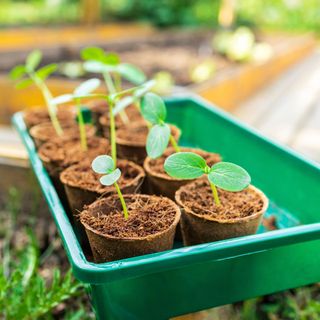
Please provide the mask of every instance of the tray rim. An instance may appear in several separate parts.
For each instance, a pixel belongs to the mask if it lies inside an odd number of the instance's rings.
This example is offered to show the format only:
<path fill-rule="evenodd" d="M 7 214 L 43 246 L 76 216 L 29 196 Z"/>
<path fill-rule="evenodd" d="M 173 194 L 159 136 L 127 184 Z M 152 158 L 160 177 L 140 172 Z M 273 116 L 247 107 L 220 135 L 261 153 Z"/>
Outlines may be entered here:
<path fill-rule="evenodd" d="M 209 260 L 216 261 L 238 257 L 244 255 L 253 254 L 282 246 L 319 239 L 320 233 L 320 223 L 315 223 L 246 236 L 193 246 L 180 248 L 162 252 L 111 262 L 96 264 L 87 260 L 79 244 L 72 227 L 49 177 L 36 152 L 35 146 L 28 132 L 23 119 L 23 112 L 19 111 L 12 118 L 12 123 L 17 130 L 27 150 L 30 161 L 55 222 L 75 275 L 81 281 L 92 284 L 103 284 L 108 282 L 141 276 L 166 270 L 179 268 L 188 264 L 201 263 Z M 194 94 L 182 94 L 165 99 L 167 103 L 182 102 L 192 102 L 217 114 L 218 116 L 253 135 L 257 138 L 286 154 L 314 170 L 320 177 L 320 164 L 306 158 L 288 147 L 278 144 L 247 125 L 242 123 L 224 111 Z"/>

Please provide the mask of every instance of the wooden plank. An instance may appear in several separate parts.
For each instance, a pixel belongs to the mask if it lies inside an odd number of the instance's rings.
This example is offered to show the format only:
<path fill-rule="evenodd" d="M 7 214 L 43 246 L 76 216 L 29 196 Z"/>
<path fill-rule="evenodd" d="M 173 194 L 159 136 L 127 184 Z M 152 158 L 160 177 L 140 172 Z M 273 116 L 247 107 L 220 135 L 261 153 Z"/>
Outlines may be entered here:
<path fill-rule="evenodd" d="M 289 70 L 283 75 L 279 77 L 269 85 L 262 90 L 258 92 L 248 99 L 237 108 L 233 112 L 234 115 L 243 121 L 251 125 L 258 127 L 260 123 L 264 121 L 270 111 L 276 104 L 278 99 L 282 96 L 284 92 L 290 92 L 290 88 L 294 85 L 295 82 L 300 81 L 300 78 L 304 76 L 306 69 L 310 69 L 313 65 L 318 59 L 318 53 L 314 52 L 311 56 L 305 59 Z"/>

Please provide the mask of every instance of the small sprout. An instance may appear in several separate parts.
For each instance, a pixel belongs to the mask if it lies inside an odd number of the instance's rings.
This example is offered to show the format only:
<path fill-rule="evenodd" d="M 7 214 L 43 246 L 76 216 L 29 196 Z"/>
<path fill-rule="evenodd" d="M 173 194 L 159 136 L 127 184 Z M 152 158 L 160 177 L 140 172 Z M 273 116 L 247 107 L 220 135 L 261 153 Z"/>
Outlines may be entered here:
<path fill-rule="evenodd" d="M 102 185 L 109 186 L 114 185 L 117 191 L 123 210 L 124 218 L 128 220 L 128 212 L 126 204 L 123 196 L 119 186 L 117 182 L 121 176 L 121 172 L 119 168 L 116 168 L 115 163 L 111 157 L 107 155 L 100 155 L 95 158 L 92 163 L 92 167 L 93 171 L 99 174 L 100 174 L 104 175 L 100 178 L 100 182 Z"/>
<path fill-rule="evenodd" d="M 93 78 L 82 83 L 76 88 L 72 94 L 65 94 L 52 99 L 51 102 L 55 104 L 55 105 L 62 104 L 73 101 L 75 101 L 77 108 L 77 115 L 79 126 L 81 146 L 84 151 L 88 150 L 87 149 L 87 143 L 85 127 L 85 123 L 81 109 L 81 99 L 85 98 L 89 98 L 96 95 L 92 95 L 92 92 L 96 90 L 100 85 L 100 79 Z"/>
<path fill-rule="evenodd" d="M 62 135 L 63 131 L 57 117 L 57 111 L 56 104 L 53 103 L 52 99 L 52 95 L 44 81 L 57 69 L 57 64 L 50 64 L 36 70 L 40 63 L 42 58 L 42 53 L 38 50 L 33 50 L 27 57 L 24 65 L 19 65 L 12 69 L 10 73 L 11 80 L 18 80 L 20 81 L 16 84 L 16 88 L 23 89 L 28 87 L 33 84 L 37 86 L 41 92 L 45 100 L 53 127 L 58 135 Z"/>
<path fill-rule="evenodd" d="M 169 142 L 170 141 L 177 153 L 180 149 L 177 143 L 171 133 L 170 126 L 165 122 L 167 114 L 166 107 L 161 97 L 153 93 L 148 93 L 141 99 L 141 112 L 143 116 L 151 125 L 147 139 L 146 147 L 147 153 L 149 157 L 154 159 L 160 157 L 163 153 L 167 147 Z"/>
<path fill-rule="evenodd" d="M 81 56 L 85 61 L 83 65 L 84 69 L 88 72 L 98 73 L 102 74 L 106 84 L 109 94 L 115 94 L 122 91 L 122 78 L 123 78 L 132 83 L 138 85 L 146 81 L 146 76 L 140 69 L 135 66 L 131 64 L 125 63 L 121 63 L 118 55 L 114 53 L 106 53 L 103 49 L 96 47 L 89 47 L 81 50 Z M 120 116 L 124 124 L 128 124 L 128 117 L 125 113 L 125 111 L 121 111 Z"/>
<path fill-rule="evenodd" d="M 237 192 L 242 190 L 249 186 L 251 179 L 247 171 L 235 164 L 228 162 L 221 162 L 214 164 L 211 168 L 207 165 L 205 160 L 201 156 L 191 152 L 181 152 L 170 155 L 165 161 L 164 166 L 165 171 L 172 177 L 180 179 L 195 179 L 200 177 L 204 174 L 206 174 L 210 184 L 214 201 L 216 205 L 221 205 L 216 187 L 218 187 L 224 190 L 232 192 Z"/>

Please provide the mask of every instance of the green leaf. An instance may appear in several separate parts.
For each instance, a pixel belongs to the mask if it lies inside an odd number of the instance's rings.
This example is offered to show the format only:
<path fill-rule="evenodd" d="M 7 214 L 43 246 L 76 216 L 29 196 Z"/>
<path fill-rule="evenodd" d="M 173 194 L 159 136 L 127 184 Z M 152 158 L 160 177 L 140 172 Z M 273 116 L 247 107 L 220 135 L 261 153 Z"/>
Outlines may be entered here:
<path fill-rule="evenodd" d="M 158 125 L 158 124 L 153 126 L 150 130 L 147 138 L 146 147 L 147 153 L 150 158 L 154 159 L 160 157 L 168 146 L 170 135 L 170 128 L 168 124 Z"/>
<path fill-rule="evenodd" d="M 54 98 L 50 100 L 52 104 L 57 105 L 62 104 L 73 101 L 74 97 L 72 94 L 65 94 Z"/>
<path fill-rule="evenodd" d="M 120 58 L 116 53 L 112 52 L 111 53 L 107 53 L 104 58 L 103 62 L 110 65 L 118 65 L 120 62 Z"/>
<path fill-rule="evenodd" d="M 29 79 L 26 79 L 22 80 L 15 85 L 16 88 L 19 89 L 23 89 L 28 87 L 33 84 L 33 80 Z"/>
<path fill-rule="evenodd" d="M 24 74 L 25 76 L 26 70 L 26 69 L 24 65 L 19 65 L 15 67 L 10 71 L 10 77 L 12 80 L 16 80 L 20 79 Z"/>
<path fill-rule="evenodd" d="M 88 47 L 81 50 L 81 54 L 80 54 L 82 59 L 85 60 L 103 61 L 103 60 L 105 56 L 105 51 L 102 49 L 98 47 Z"/>
<path fill-rule="evenodd" d="M 171 176 L 175 178 L 182 179 L 193 179 L 197 178 L 201 176 L 205 173 L 205 169 L 207 166 L 205 160 L 201 156 L 191 152 L 181 152 L 170 155 L 165 161 L 164 166 L 165 171 Z"/>
<path fill-rule="evenodd" d="M 93 161 L 91 166 L 92 166 L 93 171 L 94 171 L 99 174 L 104 174 L 109 173 L 109 172 L 114 170 L 114 163 L 113 158 L 107 155 L 99 155 L 101 156 L 97 156 Z"/>
<path fill-rule="evenodd" d="M 91 61 L 86 61 L 83 65 L 84 70 L 88 72 L 95 73 L 108 73 L 116 71 L 116 69 L 114 66 L 108 65 L 103 64 L 102 62 L 90 60 Z"/>
<path fill-rule="evenodd" d="M 106 185 L 104 186 L 109 186 L 114 184 L 120 177 L 121 176 L 121 172 L 119 168 L 117 168 L 109 174 L 102 176 L 100 179 L 101 184 Z"/>
<path fill-rule="evenodd" d="M 99 79 L 95 78 L 82 82 L 74 91 L 74 97 L 80 96 L 84 96 L 89 94 L 95 90 L 99 87 L 101 82 Z"/>
<path fill-rule="evenodd" d="M 40 50 L 34 50 L 27 56 L 26 63 L 26 69 L 29 71 L 34 71 L 38 66 L 42 58 L 42 54 Z"/>
<path fill-rule="evenodd" d="M 153 124 L 158 124 L 165 120 L 166 116 L 166 108 L 164 103 L 162 99 L 157 95 L 153 93 L 148 93 L 142 98 L 141 103 L 141 112 L 142 114 L 145 119 Z"/>
<path fill-rule="evenodd" d="M 148 92 L 155 86 L 156 82 L 155 80 L 150 80 L 141 85 L 135 90 L 133 94 L 135 98 L 140 98 L 146 94 Z"/>
<path fill-rule="evenodd" d="M 208 177 L 209 181 L 216 185 L 218 187 L 225 190 L 235 192 L 240 191 L 248 187 L 251 181 L 250 174 L 249 176 L 248 172 L 241 167 L 232 163 L 226 162 L 220 162 L 213 165 L 210 170 Z"/>
<path fill-rule="evenodd" d="M 49 64 L 39 69 L 36 73 L 37 76 L 44 81 L 47 77 L 57 70 L 57 64 Z"/>
<path fill-rule="evenodd" d="M 131 64 L 125 63 L 118 65 L 117 69 L 121 76 L 127 80 L 135 84 L 140 84 L 146 81 L 146 77 L 142 70 Z"/>
<path fill-rule="evenodd" d="M 116 115 L 127 107 L 134 103 L 134 102 L 136 99 L 132 96 L 127 96 L 117 101 L 114 108 L 113 109 L 113 114 Z"/>

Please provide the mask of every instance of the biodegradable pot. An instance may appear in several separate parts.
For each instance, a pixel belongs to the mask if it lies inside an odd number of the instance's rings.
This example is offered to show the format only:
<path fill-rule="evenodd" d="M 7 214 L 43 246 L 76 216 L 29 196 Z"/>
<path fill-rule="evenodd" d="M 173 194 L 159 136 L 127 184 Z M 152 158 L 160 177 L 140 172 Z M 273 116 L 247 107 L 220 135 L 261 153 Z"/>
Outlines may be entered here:
<path fill-rule="evenodd" d="M 211 189 L 207 179 L 199 179 L 180 188 L 176 193 L 175 200 L 182 210 L 181 223 L 181 228 L 184 245 L 188 246 L 193 245 L 227 239 L 256 233 L 263 216 L 268 206 L 268 199 L 260 190 L 251 185 L 246 189 L 240 192 L 229 192 L 218 189 L 221 205 L 220 210 L 213 202 Z"/>
<path fill-rule="evenodd" d="M 194 180 L 179 179 L 173 178 L 165 173 L 164 167 L 164 163 L 167 157 L 175 152 L 174 147 L 169 147 L 162 156 L 156 159 L 152 159 L 148 157 L 145 160 L 143 166 L 147 176 L 148 186 L 148 193 L 158 195 L 162 195 L 174 200 L 176 191 L 182 186 L 189 183 Z M 180 151 L 187 152 L 193 152 L 203 157 L 206 161 L 209 166 L 210 166 L 222 160 L 219 154 L 207 152 L 200 149 L 191 148 L 187 148 L 183 147 Z"/>
<path fill-rule="evenodd" d="M 64 140 L 78 138 L 80 134 L 79 132 L 79 128 L 78 124 L 74 121 L 60 124 L 63 130 L 63 134 L 60 136 L 58 136 L 51 122 L 42 123 L 32 127 L 30 130 L 30 135 L 33 139 L 37 149 L 39 149 L 41 145 L 56 138 L 63 138 Z M 96 131 L 95 127 L 91 125 L 86 125 L 86 133 L 88 138 L 95 135 Z"/>
<path fill-rule="evenodd" d="M 126 221 L 123 216 L 121 204 L 117 194 L 107 198 L 103 198 L 96 201 L 80 213 L 80 220 L 86 231 L 93 254 L 95 262 L 99 263 L 123 259 L 136 256 L 168 250 L 173 246 L 175 230 L 180 218 L 180 209 L 173 201 L 167 198 L 147 195 L 126 195 L 124 196 L 128 209 L 129 217 Z"/>
<path fill-rule="evenodd" d="M 131 105 L 125 109 L 125 112 L 130 122 L 126 124 L 122 119 L 120 115 L 118 114 L 115 118 L 115 125 L 116 129 L 123 128 L 130 124 L 131 125 L 133 124 L 146 125 L 146 123 L 137 107 L 133 106 L 135 105 Z M 99 126 L 102 130 L 102 132 L 103 136 L 109 138 L 110 134 L 110 126 L 109 113 L 107 108 L 107 112 L 104 113 L 99 119 Z"/>
<path fill-rule="evenodd" d="M 38 107 L 37 108 L 33 108 L 28 110 L 25 110 L 24 113 L 23 117 L 27 128 L 29 129 L 32 127 L 42 123 L 50 122 L 50 117 L 47 109 Z M 76 115 L 74 108 L 71 105 L 70 107 L 66 107 L 62 109 L 60 108 L 57 109 L 57 116 L 58 120 L 62 123 L 74 122 Z"/>
<path fill-rule="evenodd" d="M 87 107 L 90 109 L 91 113 L 92 121 L 96 128 L 97 132 L 98 135 L 102 135 L 102 128 L 99 121 L 100 117 L 109 112 L 109 107 L 107 101 L 102 99 L 97 100 L 91 101 L 87 103 Z"/>
<path fill-rule="evenodd" d="M 41 159 L 44 166 L 48 172 L 57 191 L 60 198 L 67 209 L 69 209 L 67 200 L 63 185 L 60 180 L 60 173 L 65 169 L 80 162 L 93 160 L 96 156 L 109 153 L 110 149 L 109 141 L 107 139 L 93 136 L 87 139 L 88 147 L 88 151 L 83 151 L 81 148 L 80 142 L 78 137 L 72 139 L 56 138 L 51 141 L 45 143 L 39 148 L 38 153 L 40 159 Z"/>
<path fill-rule="evenodd" d="M 149 129 L 146 125 L 133 124 L 125 127 L 121 127 L 121 128 L 117 130 L 117 135 L 116 140 L 118 157 L 123 159 L 127 159 L 135 162 L 142 165 L 144 161 L 147 156 L 146 149 L 146 141 Z M 178 143 L 181 133 L 180 129 L 173 125 L 170 125 L 171 130 L 172 134 Z"/>

